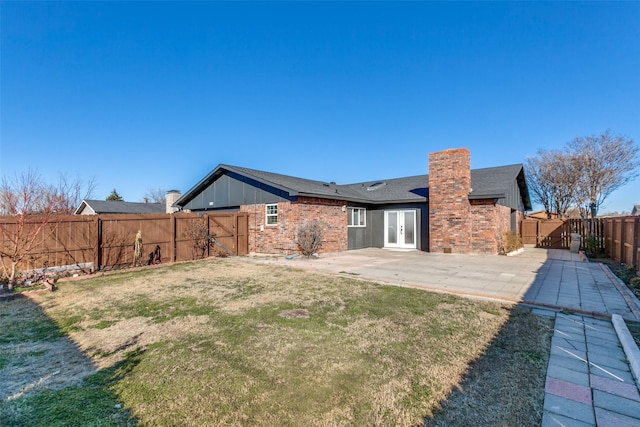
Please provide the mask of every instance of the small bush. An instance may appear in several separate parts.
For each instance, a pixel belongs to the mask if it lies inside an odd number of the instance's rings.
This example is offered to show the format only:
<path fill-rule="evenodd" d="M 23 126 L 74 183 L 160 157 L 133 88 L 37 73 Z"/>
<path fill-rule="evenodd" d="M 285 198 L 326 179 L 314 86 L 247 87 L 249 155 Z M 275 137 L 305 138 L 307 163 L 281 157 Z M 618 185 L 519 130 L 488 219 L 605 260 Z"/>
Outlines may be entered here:
<path fill-rule="evenodd" d="M 510 231 L 503 233 L 502 238 L 502 248 L 504 253 L 509 253 L 519 249 L 523 247 L 522 239 L 517 233 Z"/>
<path fill-rule="evenodd" d="M 190 222 L 183 234 L 183 236 L 192 240 L 192 258 L 193 260 L 205 258 L 208 249 L 214 245 L 215 239 L 215 235 L 209 231 L 205 218 L 198 218 Z"/>
<path fill-rule="evenodd" d="M 297 233 L 297 243 L 299 248 L 303 255 L 309 257 L 318 251 L 322 245 L 323 235 L 323 230 L 322 223 L 316 219 L 312 221 L 308 221 L 299 226 Z"/>
<path fill-rule="evenodd" d="M 601 243 L 600 238 L 594 235 L 588 235 L 582 242 L 582 247 L 588 256 L 593 257 L 601 256 L 603 252 Z"/>
<path fill-rule="evenodd" d="M 640 290 L 640 277 L 632 277 L 629 282 L 629 286 L 630 288 Z"/>

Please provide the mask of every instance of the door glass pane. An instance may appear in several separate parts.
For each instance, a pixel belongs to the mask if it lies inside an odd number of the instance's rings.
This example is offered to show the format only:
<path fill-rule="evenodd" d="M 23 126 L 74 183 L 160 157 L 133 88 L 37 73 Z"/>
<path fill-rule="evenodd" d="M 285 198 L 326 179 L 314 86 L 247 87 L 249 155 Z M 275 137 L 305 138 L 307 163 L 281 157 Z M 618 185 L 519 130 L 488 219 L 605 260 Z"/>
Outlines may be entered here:
<path fill-rule="evenodd" d="M 398 221 L 397 216 L 397 212 L 387 212 L 387 236 L 389 244 L 397 244 L 397 223 Z"/>
<path fill-rule="evenodd" d="M 415 212 L 404 212 L 404 244 L 415 244 L 414 237 L 414 226 Z"/>

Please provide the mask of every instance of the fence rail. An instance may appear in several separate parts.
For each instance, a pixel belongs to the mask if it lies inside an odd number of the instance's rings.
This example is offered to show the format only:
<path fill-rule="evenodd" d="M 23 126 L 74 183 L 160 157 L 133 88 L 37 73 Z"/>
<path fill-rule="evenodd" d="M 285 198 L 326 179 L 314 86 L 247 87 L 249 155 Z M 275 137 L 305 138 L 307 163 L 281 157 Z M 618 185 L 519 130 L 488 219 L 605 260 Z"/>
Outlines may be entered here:
<path fill-rule="evenodd" d="M 89 264 L 93 270 L 103 270 L 134 263 L 133 242 L 139 229 L 143 239 L 143 262 L 146 263 L 150 253 L 158 246 L 162 255 L 162 262 L 184 261 L 196 258 L 194 250 L 194 237 L 188 232 L 195 221 L 204 221 L 207 232 L 215 236 L 217 247 L 223 248 L 226 253 L 236 255 L 248 255 L 248 214 L 235 212 L 201 214 L 122 214 L 75 216 L 58 217 L 39 230 L 37 221 L 18 224 L 13 217 L 0 217 L 0 247 L 5 254 L 13 251 L 16 244 L 24 244 L 24 236 L 29 235 L 35 239 L 27 255 L 18 265 L 18 271 L 32 270 L 60 266 L 77 265 L 85 268 Z M 209 256 L 212 249 L 208 245 L 200 255 Z M 11 264 L 7 256 L 0 256 L 3 265 Z"/>

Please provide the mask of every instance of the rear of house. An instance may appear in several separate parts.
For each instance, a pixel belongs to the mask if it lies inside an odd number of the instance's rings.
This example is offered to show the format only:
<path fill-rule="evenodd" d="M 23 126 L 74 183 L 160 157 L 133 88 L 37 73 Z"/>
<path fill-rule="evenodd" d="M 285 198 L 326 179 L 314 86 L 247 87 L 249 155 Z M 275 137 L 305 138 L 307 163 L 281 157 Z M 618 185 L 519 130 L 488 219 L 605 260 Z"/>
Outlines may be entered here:
<path fill-rule="evenodd" d="M 296 236 L 298 227 L 308 221 L 318 219 L 323 225 L 323 252 L 334 252 L 371 247 L 457 253 L 496 253 L 500 250 L 501 236 L 506 231 L 516 231 L 525 211 L 531 208 L 522 165 L 516 165 L 470 170 L 470 152 L 463 148 L 429 154 L 429 174 L 354 184 L 340 184 L 317 181 L 268 172 L 221 164 L 176 201 L 174 205 L 185 211 L 197 212 L 216 211 L 238 211 L 249 213 L 249 251 L 256 253 L 288 254 L 297 252 Z"/>

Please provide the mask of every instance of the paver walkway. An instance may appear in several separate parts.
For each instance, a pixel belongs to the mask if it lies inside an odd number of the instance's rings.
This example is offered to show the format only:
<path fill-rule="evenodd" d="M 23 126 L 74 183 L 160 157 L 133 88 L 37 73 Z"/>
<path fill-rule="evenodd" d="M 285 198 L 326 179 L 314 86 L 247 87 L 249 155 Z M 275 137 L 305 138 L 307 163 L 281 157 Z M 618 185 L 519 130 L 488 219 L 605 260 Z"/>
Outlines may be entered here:
<path fill-rule="evenodd" d="M 605 316 L 616 314 L 630 320 L 640 320 L 640 306 L 637 300 L 624 285 L 618 285 L 614 276 L 601 264 L 582 261 L 576 253 L 572 258 L 567 257 L 568 251 L 556 250 L 549 254 L 549 258 L 537 271 L 536 277 L 523 297 L 523 301 L 537 305 L 545 305 L 559 309 L 574 309 L 584 313 Z"/>
<path fill-rule="evenodd" d="M 583 316 L 557 313 L 546 381 L 543 420 L 542 426 L 640 426 L 640 394 L 629 367 L 626 356 L 620 345 L 618 337 L 610 321 Z"/>
<path fill-rule="evenodd" d="M 629 362 L 610 320 L 611 314 L 617 314 L 628 320 L 640 321 L 640 302 L 604 268 L 600 264 L 587 262 L 583 257 L 565 250 L 550 250 L 527 248 L 522 254 L 511 257 L 487 256 L 479 255 L 471 256 L 417 252 L 398 252 L 370 249 L 328 255 L 315 260 L 287 259 L 280 257 L 263 258 L 257 262 L 274 263 L 298 268 L 349 275 L 391 284 L 522 303 L 532 306 L 535 314 L 555 317 L 555 325 L 547 373 L 542 426 L 591 426 L 640 427 L 640 395 L 638 385 L 632 374 Z"/>

